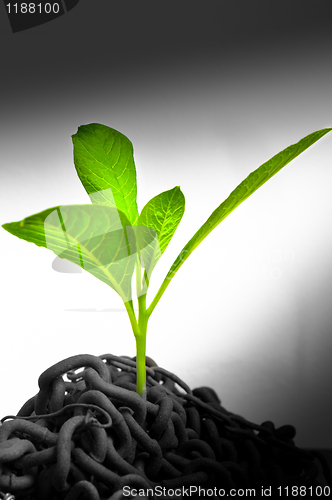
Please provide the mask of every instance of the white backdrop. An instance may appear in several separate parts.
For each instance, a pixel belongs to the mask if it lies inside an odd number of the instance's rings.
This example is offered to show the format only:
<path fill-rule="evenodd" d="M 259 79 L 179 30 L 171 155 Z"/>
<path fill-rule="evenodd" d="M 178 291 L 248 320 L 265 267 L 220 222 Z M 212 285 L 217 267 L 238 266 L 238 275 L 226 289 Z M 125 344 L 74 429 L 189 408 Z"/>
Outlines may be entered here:
<path fill-rule="evenodd" d="M 18 220 L 55 205 L 89 202 L 73 166 L 71 138 L 79 125 L 97 121 L 121 131 L 133 142 L 138 176 L 138 201 L 140 209 L 155 195 L 179 184 L 186 197 L 186 212 L 176 234 L 154 272 L 149 297 L 153 296 L 177 254 L 208 216 L 249 173 L 278 152 L 313 131 L 332 126 L 330 32 L 317 29 L 310 39 L 301 35 L 301 18 L 292 30 L 285 22 L 283 41 L 264 32 L 248 38 L 249 27 L 241 39 L 241 25 L 223 35 L 228 45 L 216 35 L 204 44 L 194 44 L 195 31 L 167 48 L 157 39 L 152 47 L 147 37 L 140 51 L 127 41 L 116 51 L 116 38 L 98 26 L 85 1 L 70 14 L 46 27 L 12 35 L 2 23 L 1 42 L 9 48 L 2 61 L 4 70 L 0 160 L 1 166 L 1 224 Z M 298 446 L 332 448 L 331 419 L 332 331 L 331 293 L 332 137 L 326 136 L 286 167 L 229 216 L 195 251 L 172 281 L 150 319 L 147 354 L 168 370 L 174 371 L 192 387 L 203 385 L 214 386 L 226 408 L 258 423 L 271 419 L 278 425 L 290 423 L 296 426 Z M 78 353 L 135 355 L 135 343 L 124 307 L 114 291 L 87 273 L 67 274 L 52 270 L 54 253 L 18 239 L 0 229 L 1 266 L 1 416 L 17 412 L 24 402 L 38 391 L 37 380 L 41 372 L 59 360 Z M 142 21 L 130 36 L 131 41 L 149 25 L 141 11 Z M 92 22 L 93 40 L 87 40 L 88 22 Z M 174 36 L 180 32 L 180 21 Z"/>

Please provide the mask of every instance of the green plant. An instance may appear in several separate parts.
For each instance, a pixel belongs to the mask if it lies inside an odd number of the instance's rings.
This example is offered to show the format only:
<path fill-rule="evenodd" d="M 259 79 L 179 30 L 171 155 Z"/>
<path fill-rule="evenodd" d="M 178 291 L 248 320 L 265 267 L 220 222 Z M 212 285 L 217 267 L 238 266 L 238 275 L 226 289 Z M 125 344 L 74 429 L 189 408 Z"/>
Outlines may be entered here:
<path fill-rule="evenodd" d="M 192 252 L 218 224 L 255 191 L 287 164 L 332 129 L 328 128 L 314 132 L 277 154 L 253 172 L 235 188 L 225 201 L 215 210 L 184 247 L 174 262 L 151 303 L 147 306 L 146 298 L 152 271 L 169 243 L 184 213 L 185 197 L 178 186 L 151 199 L 139 213 L 136 200 L 137 191 L 136 176 L 132 144 L 125 136 L 115 130 L 101 124 L 90 124 L 79 127 L 78 132 L 72 136 L 74 148 L 74 161 L 77 173 L 93 204 L 59 206 L 48 209 L 17 222 L 3 224 L 3 228 L 17 237 L 52 250 L 55 254 L 80 266 L 111 287 L 120 295 L 125 305 L 136 341 L 137 361 L 137 392 L 144 396 L 146 372 L 145 365 L 146 339 L 148 320 L 173 277 Z M 136 280 L 136 293 L 138 304 L 138 319 L 135 313 L 132 294 L 132 286 L 134 271 Z"/>

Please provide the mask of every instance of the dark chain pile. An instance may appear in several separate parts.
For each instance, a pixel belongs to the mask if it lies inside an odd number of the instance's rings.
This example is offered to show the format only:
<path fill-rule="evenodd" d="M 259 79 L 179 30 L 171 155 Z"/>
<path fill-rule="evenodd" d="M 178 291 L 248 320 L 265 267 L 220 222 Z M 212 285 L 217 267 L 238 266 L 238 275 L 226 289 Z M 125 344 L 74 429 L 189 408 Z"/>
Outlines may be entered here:
<path fill-rule="evenodd" d="M 206 387 L 191 390 L 185 383 L 147 358 L 147 382 L 146 401 L 136 393 L 136 362 L 131 358 L 108 355 L 99 356 L 85 355 L 73 356 L 52 366 L 39 377 L 39 393 L 25 403 L 16 417 L 11 416 L 3 418 L 0 428 L 0 498 L 32 500 L 120 500 L 123 496 L 123 487 L 147 490 L 162 486 L 166 490 L 192 486 L 229 489 L 256 488 L 257 496 L 262 486 L 317 485 L 318 464 L 322 467 L 327 483 L 332 486 L 330 471 L 322 456 L 295 447 L 293 440 L 296 429 L 288 425 L 276 429 L 272 421 L 257 425 L 225 410 L 213 390 Z"/>

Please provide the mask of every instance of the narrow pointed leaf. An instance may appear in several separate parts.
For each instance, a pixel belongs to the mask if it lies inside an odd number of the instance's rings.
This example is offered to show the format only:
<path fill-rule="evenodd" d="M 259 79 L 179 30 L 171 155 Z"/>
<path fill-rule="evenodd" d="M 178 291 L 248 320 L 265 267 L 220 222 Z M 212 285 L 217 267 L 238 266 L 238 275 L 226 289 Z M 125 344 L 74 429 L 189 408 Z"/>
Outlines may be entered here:
<path fill-rule="evenodd" d="M 115 206 L 124 213 L 132 226 L 138 219 L 136 170 L 133 155 L 133 146 L 129 139 L 118 131 L 103 125 L 94 123 L 87 125 L 80 126 L 77 133 L 72 136 L 74 148 L 74 161 L 77 173 L 85 189 L 89 195 L 92 203 Z"/>
<path fill-rule="evenodd" d="M 207 220 L 194 235 L 181 251 L 171 267 L 166 277 L 149 308 L 150 313 L 151 313 L 172 278 L 193 251 L 219 223 L 225 219 L 229 214 L 253 193 L 286 165 L 326 134 L 332 130 L 332 128 L 327 128 L 312 133 L 300 140 L 299 142 L 288 147 L 274 156 L 254 171 L 235 188 L 224 202 L 220 204 Z"/>
<path fill-rule="evenodd" d="M 81 267 L 111 287 L 120 295 L 124 302 L 131 300 L 131 282 L 136 260 L 136 242 L 126 229 L 131 227 L 124 214 L 119 214 L 118 210 L 109 206 L 95 205 L 69 205 L 49 209 L 26 218 L 22 221 L 5 224 L 2 227 L 12 234 L 20 238 L 51 250 L 61 258 L 65 258 Z"/>
<path fill-rule="evenodd" d="M 168 245 L 183 216 L 185 207 L 185 198 L 179 186 L 161 193 L 152 199 L 144 206 L 137 222 L 138 227 L 137 238 L 138 247 L 140 248 L 145 269 L 149 278 L 152 270 Z"/>

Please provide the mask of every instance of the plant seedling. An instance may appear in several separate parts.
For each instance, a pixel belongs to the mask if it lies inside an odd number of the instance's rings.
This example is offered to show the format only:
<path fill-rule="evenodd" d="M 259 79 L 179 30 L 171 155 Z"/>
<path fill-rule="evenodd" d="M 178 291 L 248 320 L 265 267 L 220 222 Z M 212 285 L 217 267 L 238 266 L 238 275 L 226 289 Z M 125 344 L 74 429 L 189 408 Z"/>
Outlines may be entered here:
<path fill-rule="evenodd" d="M 136 172 L 133 155 L 133 146 L 127 137 L 112 128 L 99 124 L 80 125 L 77 133 L 72 136 L 74 149 L 74 161 L 77 173 L 92 203 L 84 205 L 67 205 L 50 208 L 20 221 L 4 224 L 3 228 L 15 236 L 51 250 L 57 255 L 76 264 L 107 284 L 119 294 L 125 305 L 136 341 L 137 383 L 137 392 L 144 397 L 146 376 L 145 357 L 148 320 L 173 277 L 194 250 L 218 224 L 255 191 L 291 161 L 326 134 L 332 130 L 327 128 L 312 133 L 277 154 L 254 171 L 233 190 L 226 200 L 221 203 L 187 243 L 175 260 L 155 296 L 148 306 L 146 299 L 152 271 L 168 245 L 184 213 L 185 197 L 178 186 L 153 197 L 139 213 L 136 199 L 137 195 Z M 138 305 L 138 318 L 135 313 L 132 290 L 134 272 Z"/>

